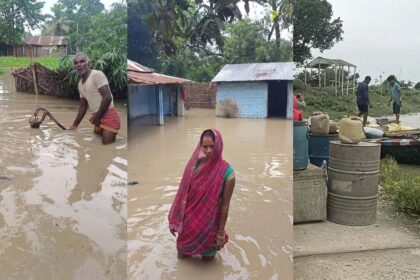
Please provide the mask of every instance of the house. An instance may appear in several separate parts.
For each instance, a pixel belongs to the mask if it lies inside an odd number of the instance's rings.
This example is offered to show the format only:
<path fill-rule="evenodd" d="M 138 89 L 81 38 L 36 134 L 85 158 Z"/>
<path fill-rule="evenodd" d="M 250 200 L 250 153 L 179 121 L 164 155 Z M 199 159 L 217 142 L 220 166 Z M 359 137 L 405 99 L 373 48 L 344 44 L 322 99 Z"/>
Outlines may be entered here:
<path fill-rule="evenodd" d="M 24 40 L 24 44 L 17 46 L 8 48 L 7 55 L 11 56 L 26 57 L 35 57 L 64 56 L 68 54 L 68 48 L 67 37 L 63 36 L 27 36 Z"/>
<path fill-rule="evenodd" d="M 276 62 L 272 63 L 234 64 L 226 64 L 214 78 L 212 82 L 217 83 L 216 108 L 216 114 L 220 116 L 226 101 L 237 108 L 233 117 L 246 118 L 262 118 L 275 117 L 292 118 L 293 106 L 293 78 L 294 64 L 290 62 Z"/>
<path fill-rule="evenodd" d="M 182 85 L 188 83 L 192 83 L 192 81 L 185 79 L 156 73 L 153 69 L 146 67 L 134 61 L 128 60 L 128 69 L 127 73 L 128 83 L 128 100 L 129 108 L 128 112 L 129 120 L 132 119 L 145 116 L 157 116 L 157 125 L 164 125 L 164 115 L 173 115 L 180 116 L 184 115 L 184 100 L 182 92 Z"/>

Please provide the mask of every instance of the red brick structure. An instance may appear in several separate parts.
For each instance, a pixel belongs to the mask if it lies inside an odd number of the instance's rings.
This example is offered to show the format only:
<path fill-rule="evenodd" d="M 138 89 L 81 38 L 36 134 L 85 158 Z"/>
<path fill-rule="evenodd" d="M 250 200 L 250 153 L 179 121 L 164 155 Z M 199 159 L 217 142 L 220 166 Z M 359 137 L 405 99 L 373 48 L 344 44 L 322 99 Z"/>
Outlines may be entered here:
<path fill-rule="evenodd" d="M 203 108 L 214 109 L 216 106 L 216 84 L 212 83 L 195 83 L 191 85 L 184 85 L 184 90 L 186 90 L 187 95 L 187 99 L 186 106 L 190 108 Z"/>

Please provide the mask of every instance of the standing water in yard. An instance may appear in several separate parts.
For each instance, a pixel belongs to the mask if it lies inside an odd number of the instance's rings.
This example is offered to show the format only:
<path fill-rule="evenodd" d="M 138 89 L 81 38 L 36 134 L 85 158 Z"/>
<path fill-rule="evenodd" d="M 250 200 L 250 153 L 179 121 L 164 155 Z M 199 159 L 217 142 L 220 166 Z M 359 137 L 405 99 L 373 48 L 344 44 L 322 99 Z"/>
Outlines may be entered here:
<path fill-rule="evenodd" d="M 0 78 L 0 244 L 0 270 L 2 279 L 126 279 L 126 181 L 127 177 L 126 142 L 126 111 L 120 108 L 123 126 L 115 144 L 106 146 L 102 145 L 101 138 L 94 135 L 88 112 L 77 131 L 64 131 L 47 117 L 38 129 L 31 128 L 28 121 L 37 107 L 47 108 L 63 125 L 68 126 L 73 122 L 78 110 L 78 101 L 46 96 L 14 92 L 13 80 L 7 75 Z"/>
<path fill-rule="evenodd" d="M 292 150 L 292 121 L 280 119 L 234 119 L 216 118 L 214 110 L 198 109 L 187 110 L 185 117 L 166 117 L 164 126 L 156 126 L 156 118 L 141 118 L 130 123 L 128 166 L 129 181 L 140 181 L 137 185 L 128 188 L 128 278 L 134 279 L 292 279 L 292 167 L 293 163 Z M 230 163 L 235 171 L 236 183 L 231 200 L 228 219 L 226 227 L 230 240 L 212 262 L 205 262 L 199 258 L 177 259 L 176 238 L 171 235 L 167 217 L 186 164 L 198 142 L 201 133 L 208 128 L 215 128 L 220 131 L 224 141 L 223 158 Z"/>

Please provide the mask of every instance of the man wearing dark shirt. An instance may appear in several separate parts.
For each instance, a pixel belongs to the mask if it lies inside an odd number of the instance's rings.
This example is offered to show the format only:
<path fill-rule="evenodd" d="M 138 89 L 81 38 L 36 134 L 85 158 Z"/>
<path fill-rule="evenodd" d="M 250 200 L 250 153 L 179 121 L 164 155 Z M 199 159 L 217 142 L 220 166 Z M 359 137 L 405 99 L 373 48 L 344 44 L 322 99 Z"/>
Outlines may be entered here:
<path fill-rule="evenodd" d="M 363 116 L 363 126 L 366 126 L 367 122 L 368 110 L 369 104 L 370 106 L 368 90 L 368 86 L 371 80 L 371 76 L 366 76 L 364 82 L 360 83 L 357 89 L 357 103 L 359 111 L 359 116 Z"/>

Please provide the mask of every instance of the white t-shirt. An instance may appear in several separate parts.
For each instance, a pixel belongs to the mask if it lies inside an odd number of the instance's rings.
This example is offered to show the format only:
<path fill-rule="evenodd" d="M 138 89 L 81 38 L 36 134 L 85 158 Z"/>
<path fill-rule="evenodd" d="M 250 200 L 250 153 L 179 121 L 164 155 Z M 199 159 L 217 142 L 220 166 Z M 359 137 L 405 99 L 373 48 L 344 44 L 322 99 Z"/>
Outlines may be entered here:
<path fill-rule="evenodd" d="M 78 84 L 78 89 L 80 94 L 80 98 L 85 98 L 87 101 L 90 109 L 94 114 L 98 111 L 103 98 L 101 94 L 98 89 L 106 85 L 109 87 L 107 78 L 103 72 L 96 70 L 92 69 L 90 74 L 87 79 L 83 84 L 81 79 Z M 112 99 L 108 109 L 114 108 L 113 98 L 111 93 Z"/>

